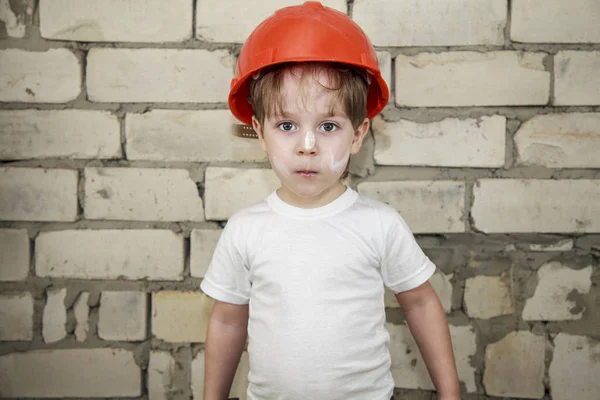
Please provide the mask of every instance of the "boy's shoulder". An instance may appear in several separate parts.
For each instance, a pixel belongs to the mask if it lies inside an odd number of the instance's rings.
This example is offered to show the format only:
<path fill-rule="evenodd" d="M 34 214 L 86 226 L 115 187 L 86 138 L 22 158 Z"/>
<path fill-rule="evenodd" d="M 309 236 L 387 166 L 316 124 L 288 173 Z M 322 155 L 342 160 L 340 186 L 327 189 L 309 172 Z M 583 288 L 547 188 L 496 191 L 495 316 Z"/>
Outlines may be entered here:
<path fill-rule="evenodd" d="M 384 202 L 359 193 L 358 200 L 357 199 L 358 205 L 366 209 L 369 209 L 379 214 L 384 217 L 399 217 L 399 212 L 387 203 Z"/>
<path fill-rule="evenodd" d="M 263 200 L 241 209 L 236 212 L 228 219 L 227 224 L 242 225 L 258 221 L 272 214 L 272 212 L 268 204 L 266 199 Z"/>

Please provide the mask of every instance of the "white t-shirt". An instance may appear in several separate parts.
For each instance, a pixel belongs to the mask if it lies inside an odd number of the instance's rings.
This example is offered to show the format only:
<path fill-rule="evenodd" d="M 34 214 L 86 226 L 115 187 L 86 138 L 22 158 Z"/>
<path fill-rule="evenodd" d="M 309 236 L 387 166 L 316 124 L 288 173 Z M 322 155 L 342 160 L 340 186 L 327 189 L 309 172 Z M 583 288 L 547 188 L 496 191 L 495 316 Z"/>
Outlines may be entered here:
<path fill-rule="evenodd" d="M 238 212 L 228 222 L 221 236 L 205 278 L 201 285 L 203 292 L 220 301 L 237 304 L 249 304 L 248 345 L 250 364 L 248 400 L 389 400 L 393 393 L 394 383 L 390 372 L 389 335 L 385 328 L 384 284 L 397 293 L 417 287 L 427 281 L 435 270 L 435 266 L 421 250 L 403 219 L 393 208 L 381 202 L 367 198 L 348 188 L 340 197 L 325 206 L 313 209 L 301 209 L 285 203 L 274 192 L 263 202 Z"/>

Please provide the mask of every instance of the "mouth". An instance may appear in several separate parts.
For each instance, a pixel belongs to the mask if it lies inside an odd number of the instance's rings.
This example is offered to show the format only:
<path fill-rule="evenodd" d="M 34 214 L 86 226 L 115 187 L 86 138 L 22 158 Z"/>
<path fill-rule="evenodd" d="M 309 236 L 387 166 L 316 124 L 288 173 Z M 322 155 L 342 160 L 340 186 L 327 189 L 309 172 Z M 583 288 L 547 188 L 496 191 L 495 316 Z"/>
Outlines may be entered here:
<path fill-rule="evenodd" d="M 317 175 L 318 174 L 316 171 L 308 170 L 299 170 L 295 172 L 304 177 L 312 177 Z"/>

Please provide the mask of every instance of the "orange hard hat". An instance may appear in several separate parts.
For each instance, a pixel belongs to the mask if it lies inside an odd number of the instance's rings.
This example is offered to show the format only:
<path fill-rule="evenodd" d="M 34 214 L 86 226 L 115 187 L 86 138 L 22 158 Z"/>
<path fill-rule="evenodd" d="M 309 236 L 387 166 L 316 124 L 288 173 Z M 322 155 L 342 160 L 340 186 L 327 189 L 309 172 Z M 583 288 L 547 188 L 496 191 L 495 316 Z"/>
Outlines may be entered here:
<path fill-rule="evenodd" d="M 248 80 L 263 68 L 282 63 L 297 62 L 328 62 L 344 64 L 366 70 L 370 82 L 367 100 L 367 114 L 370 119 L 380 112 L 388 102 L 389 91 L 380 71 L 375 51 L 369 39 L 359 26 L 345 14 L 314 1 L 308 1 L 301 5 L 282 8 L 261 23 L 250 35 L 244 44 L 238 59 L 235 76 L 232 80 L 228 103 L 233 114 L 244 123 L 250 125 L 253 112 L 248 100 L 249 93 Z"/>

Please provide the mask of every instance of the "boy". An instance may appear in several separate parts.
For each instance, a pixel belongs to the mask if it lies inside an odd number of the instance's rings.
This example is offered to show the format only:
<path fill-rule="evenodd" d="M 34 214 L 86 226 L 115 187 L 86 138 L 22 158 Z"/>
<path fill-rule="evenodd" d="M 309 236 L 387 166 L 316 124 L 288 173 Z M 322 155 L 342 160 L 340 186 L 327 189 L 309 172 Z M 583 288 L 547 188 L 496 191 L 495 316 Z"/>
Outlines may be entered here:
<path fill-rule="evenodd" d="M 384 284 L 394 290 L 442 400 L 459 399 L 458 382 L 446 319 L 438 298 L 428 281 L 436 268 L 418 246 L 405 223 L 395 210 L 380 202 L 363 197 L 342 183 L 350 156 L 359 151 L 370 124 L 369 120 L 386 105 L 389 93 L 380 73 L 374 50 L 363 32 L 344 14 L 310 1 L 303 5 L 284 8 L 258 26 L 243 46 L 228 102 L 235 116 L 253 127 L 282 186 L 264 201 L 237 213 L 227 222 L 201 289 L 216 300 L 209 322 L 205 353 L 205 400 L 226 400 L 247 337 L 250 360 L 248 400 L 389 400 L 395 386 L 390 372 L 389 335 L 385 329 Z"/>

